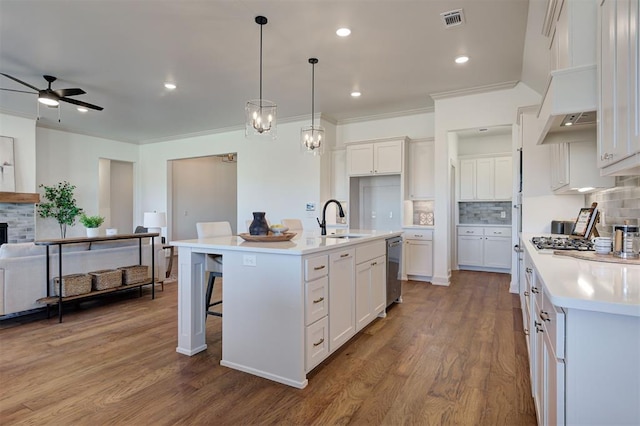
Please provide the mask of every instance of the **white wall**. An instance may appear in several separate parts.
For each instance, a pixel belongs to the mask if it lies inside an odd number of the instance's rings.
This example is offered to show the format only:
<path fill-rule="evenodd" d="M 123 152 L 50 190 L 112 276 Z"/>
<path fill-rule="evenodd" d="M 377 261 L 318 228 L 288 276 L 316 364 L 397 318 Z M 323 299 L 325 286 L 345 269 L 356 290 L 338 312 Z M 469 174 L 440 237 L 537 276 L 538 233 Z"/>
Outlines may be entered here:
<path fill-rule="evenodd" d="M 137 145 L 105 139 L 42 128 L 36 128 L 36 160 L 37 168 L 35 177 L 38 184 L 53 185 L 66 180 L 77 187 L 75 193 L 78 206 L 93 214 L 99 211 L 99 163 L 101 158 L 107 158 L 120 161 L 137 162 L 139 149 Z M 59 227 L 55 219 L 44 219 L 36 217 L 36 239 L 60 238 Z M 85 235 L 84 227 L 77 223 L 74 227 L 66 229 L 68 237 Z"/>
<path fill-rule="evenodd" d="M 14 139 L 15 174 L 16 192 L 33 193 L 37 192 L 36 175 L 36 120 L 30 119 L 0 113 L 0 136 L 10 137 Z"/>
<path fill-rule="evenodd" d="M 495 153 L 511 153 L 512 149 L 512 134 L 506 134 L 504 135 L 492 135 L 472 137 L 464 138 L 460 138 L 458 142 L 458 155 L 475 155 Z"/>
<path fill-rule="evenodd" d="M 261 140 L 245 139 L 243 130 L 179 139 L 140 146 L 140 187 L 145 189 L 140 195 L 140 205 L 139 214 L 145 210 L 168 211 L 167 188 L 169 177 L 167 162 L 171 160 L 207 156 L 234 152 L 238 154 L 237 172 L 238 202 L 237 222 L 239 227 L 246 219 L 252 218 L 253 211 L 265 211 L 270 222 L 277 223 L 283 218 L 306 218 L 305 227 L 313 222 L 319 211 L 313 212 L 308 218 L 305 208 L 307 202 L 312 202 L 319 206 L 324 200 L 321 196 L 321 182 L 325 179 L 327 194 L 330 183 L 329 167 L 324 162 L 330 162 L 330 155 L 318 157 L 302 154 L 299 147 L 300 129 L 308 124 L 307 120 L 302 121 L 278 124 L 278 138 L 274 140 L 268 139 Z M 331 138 L 332 124 L 323 122 L 328 137 Z"/>
<path fill-rule="evenodd" d="M 512 89 L 435 100 L 435 220 L 436 226 L 434 232 L 434 267 L 433 284 L 449 285 L 451 271 L 449 263 L 451 241 L 449 237 L 450 222 L 456 219 L 450 211 L 450 198 L 455 196 L 450 190 L 452 176 L 450 176 L 450 164 L 449 145 L 447 133 L 452 131 L 480 127 L 487 127 L 503 125 L 512 125 L 516 122 L 518 106 L 529 105 L 538 102 L 540 96 L 524 84 L 520 83 Z"/>
<path fill-rule="evenodd" d="M 407 112 L 406 115 L 399 115 L 395 117 L 363 120 L 354 121 L 338 125 L 337 134 L 337 146 L 342 146 L 347 142 L 363 141 L 375 139 L 390 138 L 401 136 L 407 136 L 411 139 L 430 138 L 434 136 L 434 111 L 423 111 L 421 112 Z"/>

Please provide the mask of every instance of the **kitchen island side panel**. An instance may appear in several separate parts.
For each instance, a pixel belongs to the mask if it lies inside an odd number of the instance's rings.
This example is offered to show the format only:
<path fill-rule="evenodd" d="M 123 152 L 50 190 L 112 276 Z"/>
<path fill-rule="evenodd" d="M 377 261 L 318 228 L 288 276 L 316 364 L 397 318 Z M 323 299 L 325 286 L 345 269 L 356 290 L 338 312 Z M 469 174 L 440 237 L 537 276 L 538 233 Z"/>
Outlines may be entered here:
<path fill-rule="evenodd" d="M 575 309 L 566 309 L 566 424 L 571 425 L 604 424 L 614 425 L 631 424 L 640 425 L 640 317 L 605 313 Z"/>
<path fill-rule="evenodd" d="M 222 365 L 243 371 L 303 389 L 307 383 L 305 370 L 304 299 L 303 256 L 272 254 L 263 252 L 225 251 L 223 255 L 224 269 L 223 285 L 222 352 Z"/>

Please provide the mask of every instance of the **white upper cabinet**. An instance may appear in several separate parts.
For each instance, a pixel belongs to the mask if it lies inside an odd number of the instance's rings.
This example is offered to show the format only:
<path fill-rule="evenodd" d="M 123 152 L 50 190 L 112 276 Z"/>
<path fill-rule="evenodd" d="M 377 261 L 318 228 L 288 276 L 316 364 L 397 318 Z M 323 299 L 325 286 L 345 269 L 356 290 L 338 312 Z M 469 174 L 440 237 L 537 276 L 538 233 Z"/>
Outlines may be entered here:
<path fill-rule="evenodd" d="M 481 201 L 510 200 L 512 197 L 512 188 L 513 184 L 512 171 L 512 158 L 509 156 L 502 156 L 498 157 L 490 157 L 462 159 L 459 166 L 460 171 L 459 176 L 459 201 Z"/>
<path fill-rule="evenodd" d="M 603 175 L 635 175 L 640 174 L 640 42 L 640 16 L 638 0 L 604 0 L 599 8 L 598 21 L 599 25 L 598 56 L 598 83 L 600 124 L 598 128 L 598 164 Z"/>
<path fill-rule="evenodd" d="M 435 191 L 434 158 L 434 141 L 413 141 L 409 143 L 409 154 L 408 158 L 409 166 L 409 191 L 410 199 L 418 200 L 423 199 L 433 199 Z"/>
<path fill-rule="evenodd" d="M 551 189 L 557 194 L 576 194 L 594 191 L 615 186 L 615 178 L 606 176 L 600 176 L 599 171 L 593 164 L 596 153 L 596 144 L 594 140 L 590 142 L 566 143 L 550 144 Z"/>
<path fill-rule="evenodd" d="M 347 146 L 346 152 L 347 174 L 350 176 L 357 176 L 387 174 L 401 174 L 403 169 L 404 145 L 406 139 L 399 139 L 395 140 L 391 140 L 367 143 L 358 143 Z"/>

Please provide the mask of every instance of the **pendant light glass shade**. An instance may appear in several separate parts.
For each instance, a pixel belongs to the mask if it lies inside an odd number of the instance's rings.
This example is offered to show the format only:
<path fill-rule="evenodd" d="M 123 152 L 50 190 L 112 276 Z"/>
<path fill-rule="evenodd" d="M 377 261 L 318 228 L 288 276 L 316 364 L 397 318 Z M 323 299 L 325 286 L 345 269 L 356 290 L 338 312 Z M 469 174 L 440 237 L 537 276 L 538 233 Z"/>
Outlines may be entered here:
<path fill-rule="evenodd" d="M 262 98 L 262 31 L 263 27 L 268 21 L 266 17 L 262 16 L 257 16 L 254 21 L 260 25 L 260 83 L 259 99 L 251 100 L 246 103 L 245 112 L 245 118 L 246 122 L 245 129 L 245 136 L 249 138 L 256 136 L 264 136 L 269 135 L 274 140 L 277 136 L 276 127 L 277 107 L 275 103 Z"/>
<path fill-rule="evenodd" d="M 318 62 L 318 58 L 309 58 L 309 62 L 312 66 L 312 77 L 311 126 L 303 127 L 301 130 L 301 150 L 305 153 L 313 155 L 323 155 L 325 143 L 325 132 L 323 127 L 314 125 L 314 84 L 315 76 L 314 74 L 315 66 Z"/>

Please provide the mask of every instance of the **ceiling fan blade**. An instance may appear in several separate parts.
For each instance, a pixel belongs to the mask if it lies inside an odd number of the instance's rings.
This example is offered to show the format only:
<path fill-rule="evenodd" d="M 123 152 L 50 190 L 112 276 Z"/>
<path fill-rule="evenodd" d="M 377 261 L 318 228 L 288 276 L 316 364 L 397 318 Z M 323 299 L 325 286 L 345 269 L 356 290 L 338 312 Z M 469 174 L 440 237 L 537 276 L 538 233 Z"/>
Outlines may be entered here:
<path fill-rule="evenodd" d="M 34 90 L 37 92 L 38 92 L 41 90 L 36 87 L 32 85 L 22 81 L 18 79 L 7 74 L 1 73 L 0 74 L 1 75 L 2 75 L 17 82 Z"/>
<path fill-rule="evenodd" d="M 99 106 L 80 101 L 74 99 L 63 97 L 62 97 L 58 100 L 62 101 L 76 105 L 100 111 L 101 111 L 105 108 Z"/>
<path fill-rule="evenodd" d="M 79 88 L 69 88 L 67 89 L 62 89 L 54 90 L 52 91 L 61 97 L 72 96 L 73 96 L 85 94 L 87 93 L 83 90 Z"/>
<path fill-rule="evenodd" d="M 5 91 L 17 92 L 22 93 L 35 94 L 37 93 L 27 91 L 19 90 L 12 89 L 0 88 L 0 90 Z"/>

